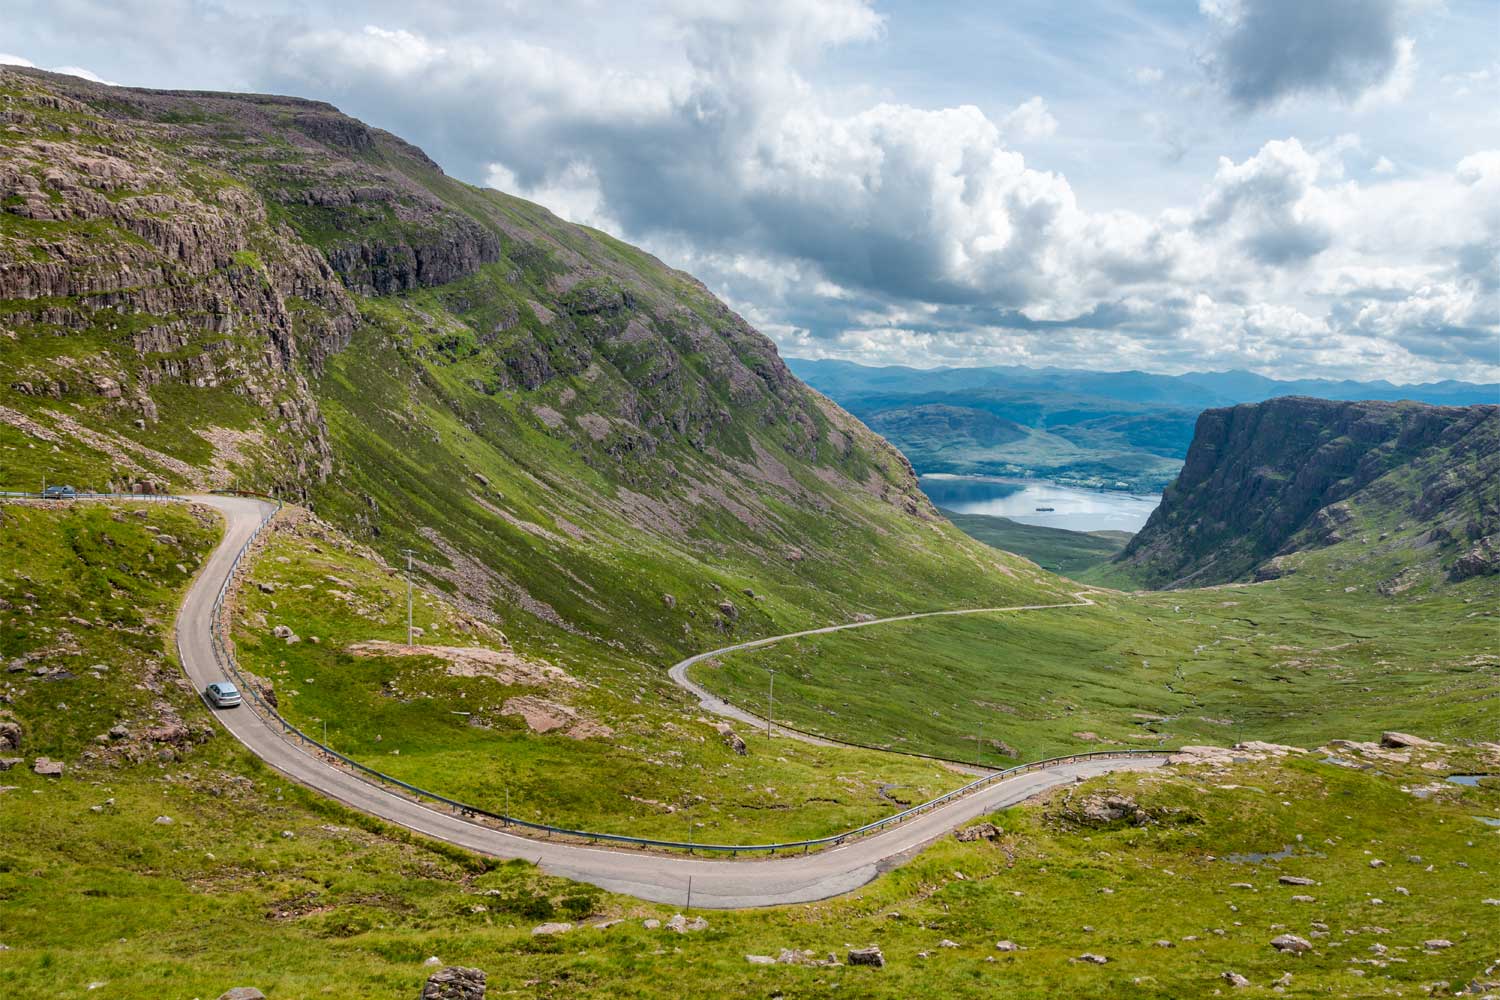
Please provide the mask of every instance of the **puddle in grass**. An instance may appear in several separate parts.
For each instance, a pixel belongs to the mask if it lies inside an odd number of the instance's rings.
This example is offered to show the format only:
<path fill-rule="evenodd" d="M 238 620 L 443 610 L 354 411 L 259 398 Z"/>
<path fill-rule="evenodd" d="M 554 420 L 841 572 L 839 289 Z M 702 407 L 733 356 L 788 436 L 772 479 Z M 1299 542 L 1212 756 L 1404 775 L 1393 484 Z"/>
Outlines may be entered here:
<path fill-rule="evenodd" d="M 1447 776 L 1445 780 L 1451 783 L 1469 787 L 1477 787 L 1481 779 L 1488 778 L 1500 777 L 1500 775 L 1488 774 L 1455 774 Z"/>
<path fill-rule="evenodd" d="M 1473 818 L 1484 824 L 1495 827 L 1500 827 L 1500 818 L 1483 816 L 1474 816 Z"/>

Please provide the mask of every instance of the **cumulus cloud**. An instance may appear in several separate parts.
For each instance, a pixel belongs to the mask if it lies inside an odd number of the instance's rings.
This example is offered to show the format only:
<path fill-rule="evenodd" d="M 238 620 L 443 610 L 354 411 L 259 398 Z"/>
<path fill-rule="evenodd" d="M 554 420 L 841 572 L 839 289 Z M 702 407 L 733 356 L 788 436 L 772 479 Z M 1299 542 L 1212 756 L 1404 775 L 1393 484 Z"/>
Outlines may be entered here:
<path fill-rule="evenodd" d="M 1405 0 L 1200 0 L 1200 9 L 1217 25 L 1218 35 L 1207 66 L 1235 105 L 1248 111 L 1270 106 L 1297 95 L 1331 93 L 1350 101 L 1400 98 L 1410 87 L 1415 64 L 1413 41 L 1400 33 Z"/>
<path fill-rule="evenodd" d="M 1303 261 L 1320 253 L 1332 242 L 1336 222 L 1329 197 L 1317 184 L 1322 167 L 1318 158 L 1306 151 L 1297 139 L 1268 142 L 1255 156 L 1239 164 L 1221 156 L 1209 193 L 1199 213 L 1199 229 L 1226 231 L 1253 258 L 1265 264 L 1284 264 Z"/>
<path fill-rule="evenodd" d="M 1001 126 L 1002 133 L 1010 138 L 1033 139 L 1045 138 L 1053 135 L 1057 131 L 1058 123 L 1041 97 L 1036 96 L 1023 103 L 1010 112 L 1002 119 Z"/>

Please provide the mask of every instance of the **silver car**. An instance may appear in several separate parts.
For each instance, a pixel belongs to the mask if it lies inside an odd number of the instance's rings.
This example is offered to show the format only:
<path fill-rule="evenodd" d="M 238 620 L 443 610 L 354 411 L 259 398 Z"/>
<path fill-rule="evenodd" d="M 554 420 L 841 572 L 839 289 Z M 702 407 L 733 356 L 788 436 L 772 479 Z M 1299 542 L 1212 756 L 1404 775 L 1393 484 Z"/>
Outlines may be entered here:
<path fill-rule="evenodd" d="M 242 702 L 241 694 L 233 684 L 225 681 L 209 683 L 204 690 L 204 697 L 215 708 L 231 708 L 239 706 Z"/>

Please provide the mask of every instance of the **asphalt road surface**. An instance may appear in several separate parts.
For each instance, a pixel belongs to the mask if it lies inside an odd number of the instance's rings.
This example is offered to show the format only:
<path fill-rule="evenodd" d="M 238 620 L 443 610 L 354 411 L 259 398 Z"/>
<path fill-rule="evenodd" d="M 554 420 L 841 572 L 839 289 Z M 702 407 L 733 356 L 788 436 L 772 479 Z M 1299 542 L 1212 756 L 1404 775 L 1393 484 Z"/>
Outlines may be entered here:
<path fill-rule="evenodd" d="M 613 849 L 520 836 L 478 824 L 379 787 L 298 748 L 249 706 L 212 712 L 217 720 L 253 753 L 292 780 L 354 808 L 430 837 L 489 855 L 535 861 L 545 872 L 656 902 L 685 905 L 690 879 L 693 906 L 724 909 L 810 902 L 852 891 L 961 824 L 1080 777 L 1158 766 L 1165 758 L 1110 759 L 1070 763 L 1009 778 L 883 831 L 813 854 L 737 860 L 719 860 L 649 853 L 636 849 Z M 176 625 L 184 669 L 197 690 L 225 677 L 214 656 L 211 639 L 212 607 L 237 553 L 272 507 L 250 498 L 203 496 L 192 499 L 221 511 L 226 519 L 225 537 L 206 563 L 183 603 Z M 693 660 L 678 665 L 684 672 Z"/>

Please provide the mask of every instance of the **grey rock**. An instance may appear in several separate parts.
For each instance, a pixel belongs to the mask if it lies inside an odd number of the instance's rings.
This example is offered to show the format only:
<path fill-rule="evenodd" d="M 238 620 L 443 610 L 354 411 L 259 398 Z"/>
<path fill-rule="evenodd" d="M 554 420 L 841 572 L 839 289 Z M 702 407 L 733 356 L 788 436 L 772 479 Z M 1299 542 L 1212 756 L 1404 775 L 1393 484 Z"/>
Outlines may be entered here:
<path fill-rule="evenodd" d="M 264 1000 L 264 995 L 262 991 L 254 987 L 241 986 L 232 988 L 221 994 L 218 1000 Z"/>
<path fill-rule="evenodd" d="M 1085 953 L 1070 961 L 1078 963 L 1102 965 L 1107 964 L 1110 960 L 1104 956 L 1092 953 Z"/>
<path fill-rule="evenodd" d="M 46 757 L 39 757 L 34 761 L 33 772 L 39 776 L 54 777 L 59 777 L 64 773 L 65 765 L 60 761 L 54 761 Z"/>
<path fill-rule="evenodd" d="M 544 923 L 533 928 L 531 932 L 533 936 L 554 935 L 567 933 L 573 929 L 573 924 L 565 922 L 556 922 L 552 923 Z"/>
<path fill-rule="evenodd" d="M 1291 934 L 1282 934 L 1272 939 L 1270 943 L 1272 947 L 1279 951 L 1300 954 L 1313 950 L 1311 942 L 1299 936 Z"/>
<path fill-rule="evenodd" d="M 486 989 L 486 973 L 480 969 L 467 967 L 446 967 L 434 973 L 429 977 L 420 994 L 420 1000 L 484 1000 Z"/>
<path fill-rule="evenodd" d="M 1310 886 L 1318 884 L 1313 879 L 1299 876 L 1282 875 L 1277 879 L 1280 884 L 1292 886 Z"/>
<path fill-rule="evenodd" d="M 885 966 L 885 959 L 878 945 L 861 949 L 850 949 L 847 954 L 847 963 L 851 966 L 867 966 L 880 968 Z"/>
<path fill-rule="evenodd" d="M 1251 985 L 1249 980 L 1245 977 L 1232 971 L 1226 971 L 1221 974 L 1221 978 L 1235 988 L 1243 988 Z"/>

